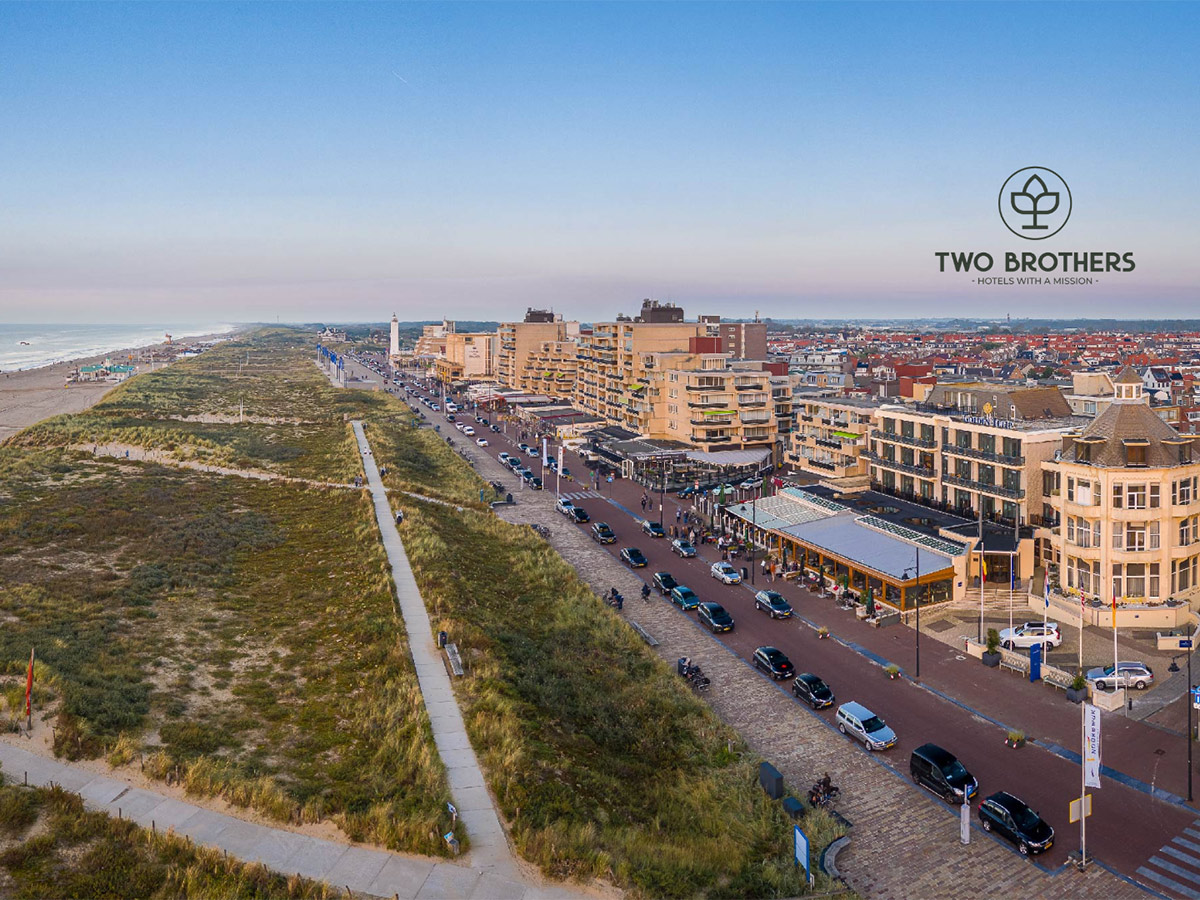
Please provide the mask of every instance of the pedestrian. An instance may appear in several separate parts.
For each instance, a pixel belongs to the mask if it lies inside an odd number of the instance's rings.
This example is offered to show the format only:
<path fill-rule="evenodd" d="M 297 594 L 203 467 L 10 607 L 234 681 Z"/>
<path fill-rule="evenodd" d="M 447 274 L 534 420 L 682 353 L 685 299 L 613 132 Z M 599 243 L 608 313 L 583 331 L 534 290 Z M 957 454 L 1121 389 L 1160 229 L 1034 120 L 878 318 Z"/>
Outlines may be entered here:
<path fill-rule="evenodd" d="M 681 521 L 681 510 L 677 507 L 675 511 L 675 518 L 677 523 Z"/>
<path fill-rule="evenodd" d="M 728 561 L 728 553 L 727 549 L 722 546 L 721 549 L 721 557 L 722 561 Z"/>
<path fill-rule="evenodd" d="M 768 563 L 765 557 L 761 562 L 760 566 L 763 577 L 766 578 L 768 571 Z"/>

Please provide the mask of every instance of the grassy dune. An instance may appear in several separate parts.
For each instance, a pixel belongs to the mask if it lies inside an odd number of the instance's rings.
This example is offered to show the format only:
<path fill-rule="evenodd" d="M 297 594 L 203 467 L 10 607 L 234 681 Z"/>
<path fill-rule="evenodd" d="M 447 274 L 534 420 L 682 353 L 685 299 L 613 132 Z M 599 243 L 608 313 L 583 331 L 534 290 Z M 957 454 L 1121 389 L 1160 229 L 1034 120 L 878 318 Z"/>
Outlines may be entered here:
<path fill-rule="evenodd" d="M 195 847 L 182 838 L 163 833 L 153 834 L 127 821 L 115 820 L 101 813 L 86 812 L 79 797 L 64 790 L 6 786 L 0 774 L 0 896 L 33 900 L 48 897 L 83 900 L 135 897 L 150 900 L 206 900 L 216 898 L 323 900 L 339 895 L 321 883 L 273 874 L 263 867 L 225 858 L 218 851 Z"/>
<path fill-rule="evenodd" d="M 556 553 L 524 527 L 511 526 L 489 516 L 423 504 L 406 519 L 403 536 L 417 579 L 436 625 L 451 632 L 464 656 L 469 676 L 458 684 L 468 730 L 522 854 L 553 876 L 585 879 L 599 876 L 649 896 L 788 896 L 802 891 L 790 858 L 790 825 L 777 804 L 769 802 L 756 784 L 756 763 L 734 731 L 723 725 L 624 624 L 615 619 Z"/>

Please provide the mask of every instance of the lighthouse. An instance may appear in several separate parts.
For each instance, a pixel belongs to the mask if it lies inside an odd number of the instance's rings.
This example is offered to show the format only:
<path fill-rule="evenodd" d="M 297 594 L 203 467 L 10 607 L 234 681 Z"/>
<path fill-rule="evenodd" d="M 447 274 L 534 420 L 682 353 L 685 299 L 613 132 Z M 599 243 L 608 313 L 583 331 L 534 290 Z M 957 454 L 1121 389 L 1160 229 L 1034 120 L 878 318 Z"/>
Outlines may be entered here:
<path fill-rule="evenodd" d="M 390 334 L 390 357 L 394 359 L 399 356 L 400 351 L 399 338 L 399 322 L 395 313 L 391 319 Z"/>

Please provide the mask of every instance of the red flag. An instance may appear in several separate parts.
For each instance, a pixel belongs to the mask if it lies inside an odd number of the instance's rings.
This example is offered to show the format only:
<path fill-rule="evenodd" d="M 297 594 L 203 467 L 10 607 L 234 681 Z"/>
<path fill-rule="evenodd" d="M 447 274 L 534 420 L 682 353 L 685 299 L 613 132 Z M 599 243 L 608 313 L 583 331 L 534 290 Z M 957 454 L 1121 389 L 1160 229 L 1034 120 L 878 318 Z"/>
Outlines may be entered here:
<path fill-rule="evenodd" d="M 27 676 L 26 697 L 26 713 L 27 717 L 31 716 L 31 696 L 33 683 L 34 669 L 34 651 L 31 647 L 31 652 Z"/>

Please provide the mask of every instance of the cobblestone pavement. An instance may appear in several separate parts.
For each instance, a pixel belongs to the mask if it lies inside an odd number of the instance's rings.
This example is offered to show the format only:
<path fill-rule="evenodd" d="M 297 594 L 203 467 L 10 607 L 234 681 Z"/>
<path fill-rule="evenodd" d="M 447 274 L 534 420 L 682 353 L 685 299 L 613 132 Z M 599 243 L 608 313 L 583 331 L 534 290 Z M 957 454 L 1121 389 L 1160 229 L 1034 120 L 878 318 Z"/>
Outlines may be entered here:
<path fill-rule="evenodd" d="M 848 884 L 866 898 L 954 898 L 992 893 L 1020 897 L 1145 897 L 1144 890 L 1096 865 L 1081 874 L 1069 866 L 1053 874 L 1020 857 L 1015 851 L 973 827 L 970 845 L 960 845 L 958 814 L 914 786 L 894 767 L 898 761 L 871 756 L 854 747 L 814 713 L 794 701 L 786 691 L 748 666 L 676 609 L 655 596 L 646 604 L 638 596 L 643 581 L 553 510 L 553 493 L 528 491 L 518 496 L 518 504 L 497 510 L 504 519 L 517 523 L 549 525 L 551 543 L 599 594 L 615 586 L 627 597 L 622 616 L 643 625 L 660 643 L 659 654 L 670 663 L 685 655 L 700 663 L 714 683 L 706 697 L 720 717 L 738 730 L 751 747 L 781 771 L 795 794 L 829 770 L 843 790 L 837 807 L 853 823 L 850 846 L 837 859 Z M 477 468 L 488 480 L 500 480 L 504 470 L 490 453 L 477 461 Z M 598 500 L 589 502 L 594 521 L 610 514 L 614 522 L 624 515 L 615 506 L 603 514 Z"/>

